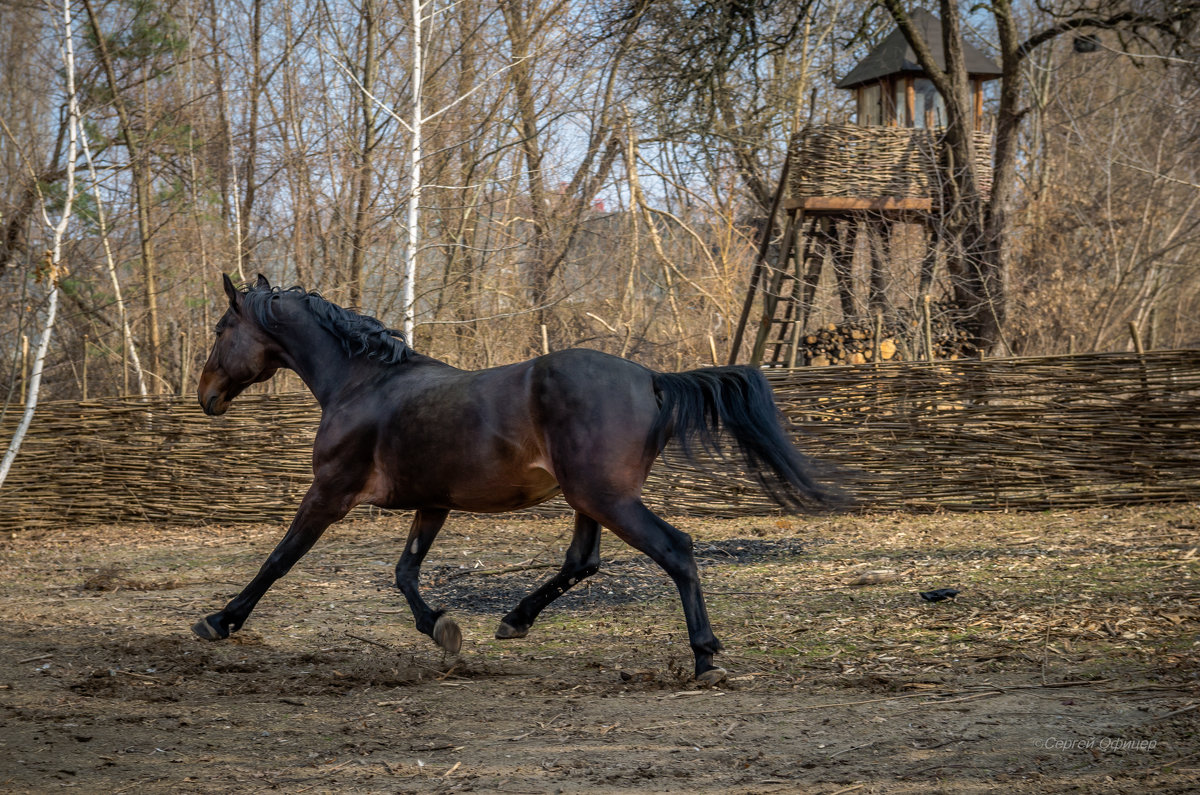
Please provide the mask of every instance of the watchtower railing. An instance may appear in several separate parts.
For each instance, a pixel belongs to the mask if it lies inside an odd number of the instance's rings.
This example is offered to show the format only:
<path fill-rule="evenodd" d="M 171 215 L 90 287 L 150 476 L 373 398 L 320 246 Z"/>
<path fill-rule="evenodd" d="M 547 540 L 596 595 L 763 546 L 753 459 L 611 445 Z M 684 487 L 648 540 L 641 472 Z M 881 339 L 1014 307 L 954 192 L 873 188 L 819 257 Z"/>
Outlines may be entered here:
<path fill-rule="evenodd" d="M 793 206 L 799 203 L 810 203 L 819 209 L 821 202 L 803 201 L 822 198 L 870 201 L 887 200 L 929 200 L 931 210 L 939 208 L 942 189 L 948 175 L 945 170 L 953 167 L 944 143 L 944 130 L 895 127 L 867 127 L 845 124 L 826 124 L 807 127 L 794 135 L 790 143 L 787 202 Z M 992 170 L 992 136 L 990 132 L 974 132 L 977 179 L 985 196 L 990 193 Z"/>

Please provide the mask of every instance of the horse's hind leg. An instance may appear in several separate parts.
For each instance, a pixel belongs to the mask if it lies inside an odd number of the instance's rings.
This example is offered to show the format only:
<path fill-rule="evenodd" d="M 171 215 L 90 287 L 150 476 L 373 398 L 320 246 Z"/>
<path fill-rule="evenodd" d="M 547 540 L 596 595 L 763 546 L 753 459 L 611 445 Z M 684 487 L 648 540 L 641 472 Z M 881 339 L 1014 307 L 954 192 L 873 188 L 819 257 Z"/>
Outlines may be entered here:
<path fill-rule="evenodd" d="M 632 499 L 594 511 L 600 521 L 620 538 L 658 563 L 674 581 L 680 594 L 691 646 L 695 657 L 695 674 L 697 681 L 716 684 L 725 678 L 726 672 L 713 664 L 713 656 L 722 646 L 712 631 L 701 588 L 690 536 L 680 531 L 650 511 L 640 500 Z"/>
<path fill-rule="evenodd" d="M 395 569 L 397 585 L 403 593 L 412 611 L 417 629 L 433 638 L 437 644 L 450 653 L 456 653 L 461 649 L 462 633 L 456 622 L 444 615 L 444 610 L 433 611 L 419 594 L 419 572 L 421 564 L 447 517 L 448 510 L 420 510 L 415 515 L 404 551 Z"/>
<path fill-rule="evenodd" d="M 521 601 L 519 605 L 502 619 L 495 636 L 498 640 L 524 637 L 542 610 L 563 593 L 583 579 L 598 572 L 600 560 L 599 554 L 600 526 L 598 522 L 587 515 L 576 512 L 574 534 L 561 570 L 530 595 Z"/>

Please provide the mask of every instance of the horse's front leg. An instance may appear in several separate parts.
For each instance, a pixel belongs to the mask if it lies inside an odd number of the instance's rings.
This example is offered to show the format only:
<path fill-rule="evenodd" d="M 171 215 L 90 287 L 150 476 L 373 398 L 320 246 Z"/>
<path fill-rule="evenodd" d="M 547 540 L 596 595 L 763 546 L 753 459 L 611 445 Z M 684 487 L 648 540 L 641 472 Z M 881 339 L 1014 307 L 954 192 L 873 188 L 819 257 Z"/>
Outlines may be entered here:
<path fill-rule="evenodd" d="M 191 628 L 199 637 L 209 640 L 224 639 L 241 628 L 259 600 L 277 579 L 285 575 L 292 567 L 316 542 L 328 526 L 345 516 L 353 504 L 341 494 L 329 495 L 314 482 L 306 494 L 297 513 L 284 537 L 268 558 L 252 581 L 219 612 L 201 619 Z"/>
<path fill-rule="evenodd" d="M 404 551 L 395 569 L 397 585 L 404 595 L 414 616 L 416 627 L 419 631 L 432 637 L 439 646 L 451 653 L 456 653 L 461 649 L 462 635 L 459 626 L 440 609 L 434 612 L 424 600 L 419 593 L 419 575 L 420 567 L 448 515 L 448 511 L 439 509 L 417 511 L 415 515 Z"/>

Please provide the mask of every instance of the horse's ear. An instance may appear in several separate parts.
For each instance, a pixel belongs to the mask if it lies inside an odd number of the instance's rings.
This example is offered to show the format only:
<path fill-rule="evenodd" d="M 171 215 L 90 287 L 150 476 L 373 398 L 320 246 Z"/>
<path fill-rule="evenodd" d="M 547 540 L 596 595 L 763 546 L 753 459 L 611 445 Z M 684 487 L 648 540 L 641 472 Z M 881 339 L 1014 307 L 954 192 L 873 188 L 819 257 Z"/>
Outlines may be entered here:
<path fill-rule="evenodd" d="M 257 278 L 256 285 L 256 289 L 270 289 L 270 285 L 266 277 L 262 273 L 258 273 Z"/>
<path fill-rule="evenodd" d="M 241 295 L 228 275 L 223 273 L 222 276 L 224 289 L 230 304 L 230 308 L 237 308 Z"/>

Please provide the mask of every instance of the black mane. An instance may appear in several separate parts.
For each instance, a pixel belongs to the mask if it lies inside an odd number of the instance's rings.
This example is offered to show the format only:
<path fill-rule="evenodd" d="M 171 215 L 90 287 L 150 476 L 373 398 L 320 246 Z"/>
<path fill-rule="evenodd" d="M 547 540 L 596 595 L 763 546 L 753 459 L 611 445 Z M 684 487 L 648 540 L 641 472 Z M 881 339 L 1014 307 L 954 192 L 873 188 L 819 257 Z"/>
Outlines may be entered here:
<path fill-rule="evenodd" d="M 275 303 L 285 299 L 294 299 L 322 327 L 340 340 L 347 355 L 353 357 L 365 355 L 387 365 L 407 361 L 410 350 L 401 331 L 387 327 L 376 318 L 360 314 L 332 303 L 314 291 L 306 291 L 300 286 L 285 289 L 277 287 L 251 286 L 245 293 L 245 304 L 259 324 L 265 328 L 275 325 Z"/>

